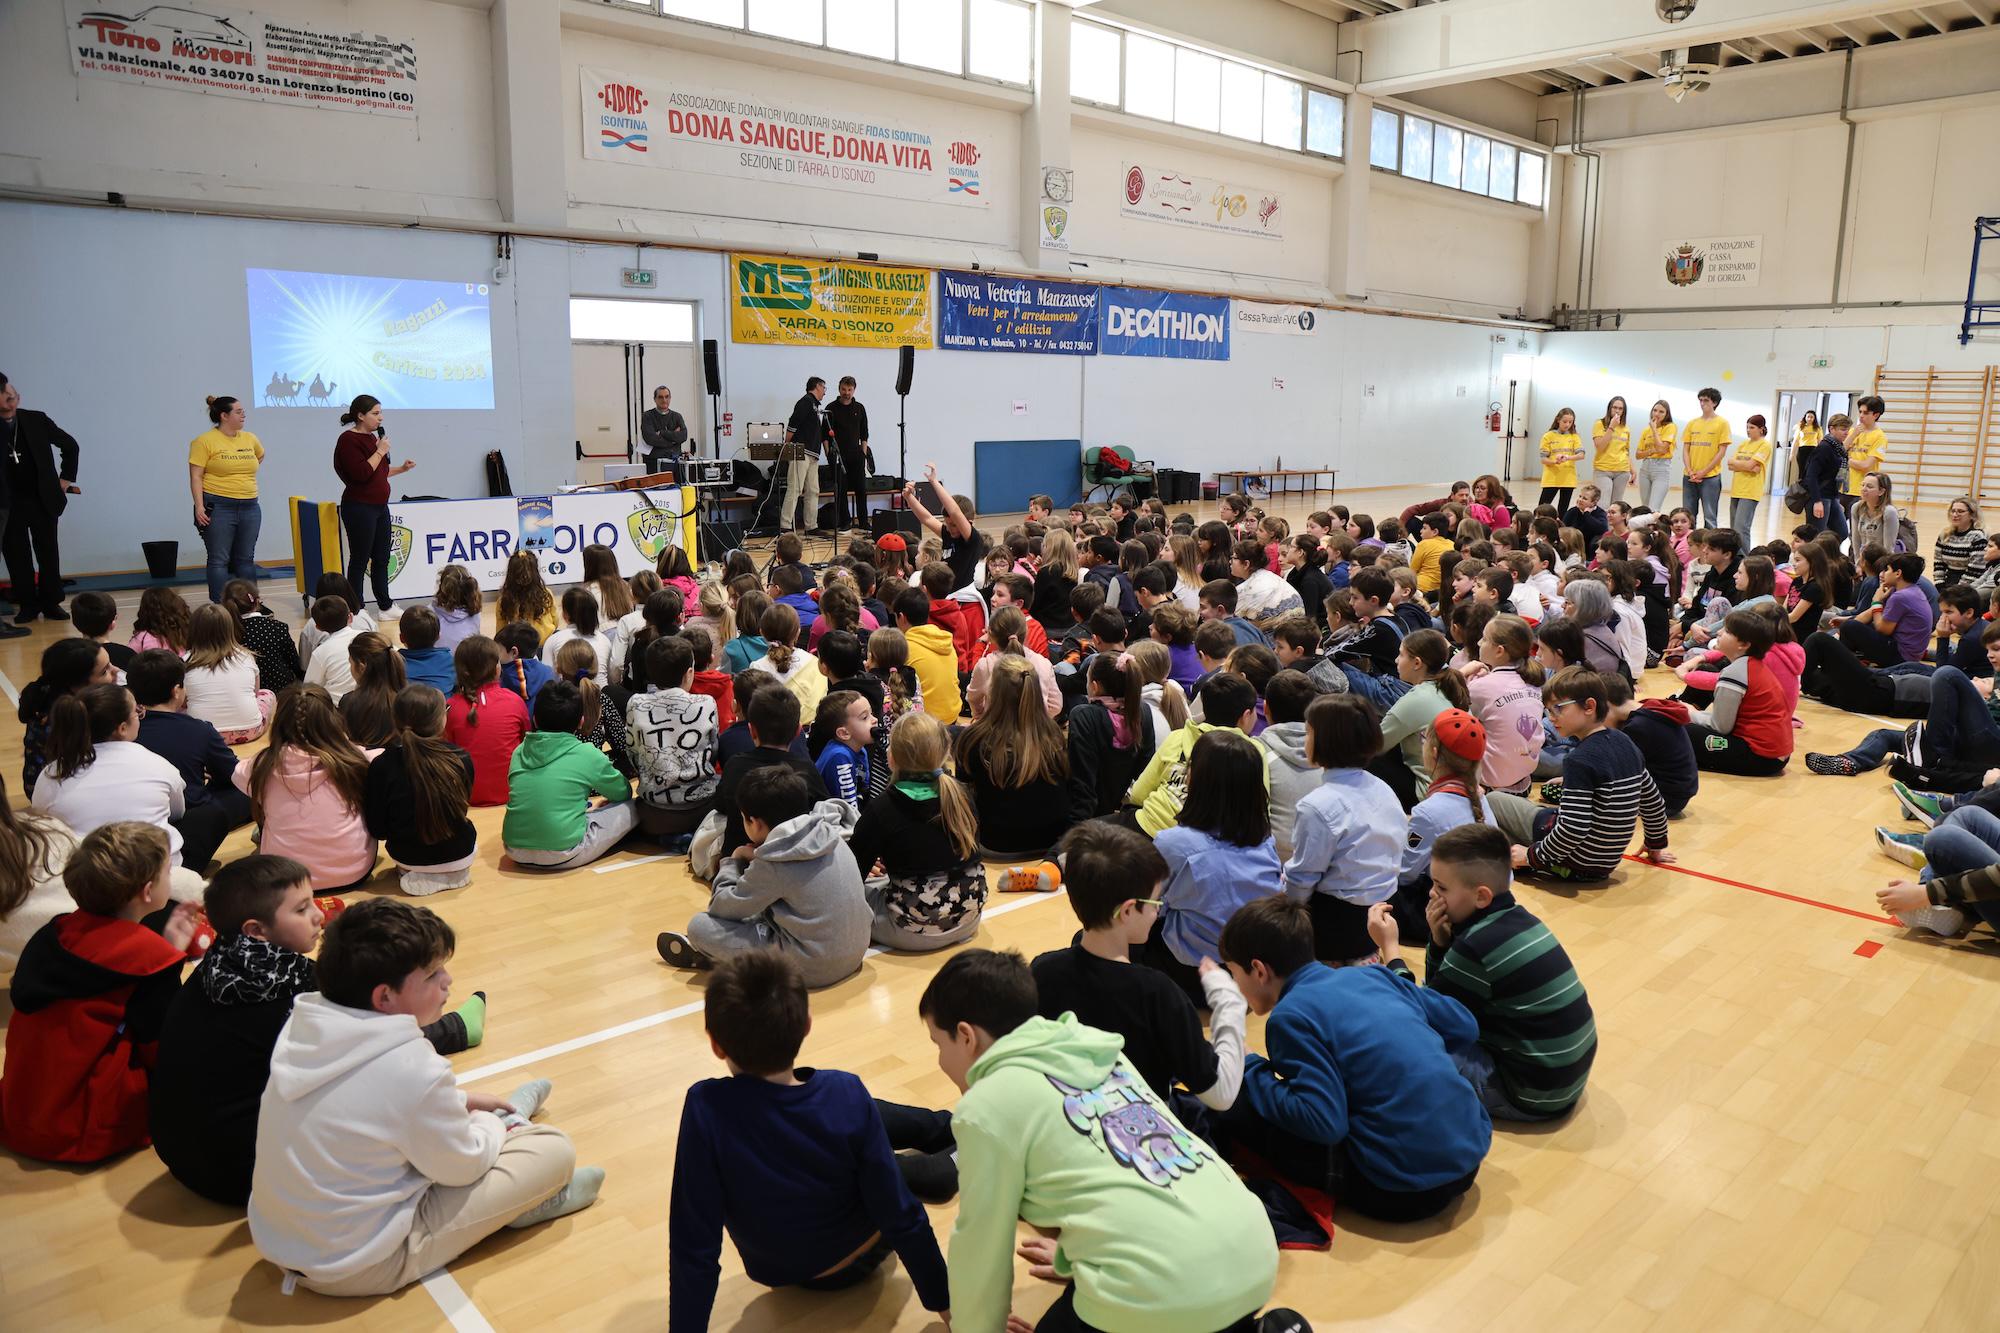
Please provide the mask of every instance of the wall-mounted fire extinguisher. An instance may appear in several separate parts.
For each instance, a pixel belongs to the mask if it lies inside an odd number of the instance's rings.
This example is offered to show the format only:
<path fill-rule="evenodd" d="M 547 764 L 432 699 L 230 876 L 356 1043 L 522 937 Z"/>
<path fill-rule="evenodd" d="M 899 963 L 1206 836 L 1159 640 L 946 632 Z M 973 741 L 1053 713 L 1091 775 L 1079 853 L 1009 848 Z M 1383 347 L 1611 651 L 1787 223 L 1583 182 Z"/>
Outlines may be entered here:
<path fill-rule="evenodd" d="M 1500 433 L 1502 429 L 1502 415 L 1499 402 L 1495 401 L 1490 404 L 1486 419 L 1487 429 L 1492 433 Z"/>

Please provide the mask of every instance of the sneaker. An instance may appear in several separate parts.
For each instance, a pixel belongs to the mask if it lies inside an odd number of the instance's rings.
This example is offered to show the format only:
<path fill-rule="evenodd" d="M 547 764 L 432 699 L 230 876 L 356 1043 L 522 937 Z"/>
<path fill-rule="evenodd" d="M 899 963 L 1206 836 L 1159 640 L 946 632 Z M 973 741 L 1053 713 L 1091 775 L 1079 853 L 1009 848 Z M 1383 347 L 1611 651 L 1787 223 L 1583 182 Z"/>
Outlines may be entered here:
<path fill-rule="evenodd" d="M 958 1192 L 958 1171 L 954 1150 L 927 1153 L 913 1152 L 898 1154 L 895 1159 L 900 1172 L 912 1195 L 926 1203 L 941 1204 L 949 1202 Z"/>
<path fill-rule="evenodd" d="M 1906 927 L 1925 930 L 1944 937 L 1956 937 L 1966 930 L 1966 918 L 1962 912 L 1954 908 L 1933 905 L 1910 912 L 1896 914 L 1896 919 Z"/>
<path fill-rule="evenodd" d="M 1882 853 L 1894 860 L 1918 870 L 1924 869 L 1928 863 L 1923 848 L 1924 834 L 1897 832 L 1878 825 L 1874 831 L 1877 844 Z"/>
<path fill-rule="evenodd" d="M 1914 791 L 1901 781 L 1891 782 L 1891 788 L 1903 812 L 1906 819 L 1917 821 L 1927 827 L 1934 827 L 1944 816 L 1939 797 L 1933 794 Z"/>
<path fill-rule="evenodd" d="M 1285 1307 L 1273 1307 L 1259 1316 L 1256 1325 L 1256 1333 L 1312 1333 L 1312 1325 L 1298 1311 Z"/>
<path fill-rule="evenodd" d="M 672 966 L 687 970 L 709 970 L 714 961 L 694 946 L 686 935 L 675 932 L 660 932 L 656 940 L 656 946 L 662 958 Z"/>
<path fill-rule="evenodd" d="M 1909 764 L 1919 769 L 1925 766 L 1923 741 L 1924 737 L 1924 722 L 1918 721 L 1911 723 L 1904 733 L 1904 755 Z"/>
<path fill-rule="evenodd" d="M 1543 783 L 1540 789 L 1540 799 L 1544 804 L 1553 805 L 1560 805 L 1562 797 L 1562 783 L 1560 779 L 1553 779 Z"/>
<path fill-rule="evenodd" d="M 1856 776 L 1859 770 L 1854 760 L 1844 755 L 1829 755 L 1809 751 L 1804 760 L 1809 772 L 1820 775 L 1849 777 Z"/>
<path fill-rule="evenodd" d="M 1021 865 L 1011 866 L 1001 873 L 996 889 L 1000 892 L 1050 892 L 1061 887 L 1061 868 L 1054 861 L 1041 861 Z"/>

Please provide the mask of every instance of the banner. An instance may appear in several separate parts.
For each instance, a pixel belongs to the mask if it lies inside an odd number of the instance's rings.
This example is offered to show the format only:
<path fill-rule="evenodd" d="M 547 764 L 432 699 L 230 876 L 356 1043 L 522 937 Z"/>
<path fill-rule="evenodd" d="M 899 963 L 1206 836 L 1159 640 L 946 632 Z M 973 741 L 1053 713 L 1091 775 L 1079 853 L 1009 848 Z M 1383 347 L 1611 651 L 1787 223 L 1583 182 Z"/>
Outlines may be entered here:
<path fill-rule="evenodd" d="M 939 273 L 939 347 L 966 350 L 1028 352 L 1087 355 L 1097 352 L 1102 287 L 941 269 Z"/>
<path fill-rule="evenodd" d="M 846 261 L 810 260 L 771 255 L 733 254 L 729 257 L 732 289 L 731 312 L 732 340 L 739 343 L 876 348 L 894 348 L 907 344 L 928 348 L 933 340 L 929 270 Z"/>
<path fill-rule="evenodd" d="M 483 590 L 499 589 L 507 562 L 542 505 L 549 507 L 545 532 L 548 543 L 535 547 L 544 579 L 553 586 L 582 581 L 582 547 L 595 543 L 614 551 L 622 576 L 653 568 L 660 552 L 673 544 L 694 551 L 693 489 L 667 486 L 648 491 L 584 492 L 547 497 L 512 497 L 435 501 L 405 501 L 391 505 L 390 593 L 395 599 L 427 598 L 435 592 L 438 570 L 448 564 L 463 564 Z"/>
<path fill-rule="evenodd" d="M 417 64 L 412 43 L 376 33 L 342 29 L 194 0 L 187 6 L 157 5 L 128 0 L 107 5 L 65 0 L 73 70 L 79 78 L 100 77 L 181 92 L 208 93 L 312 108 L 414 117 L 417 113 Z"/>
<path fill-rule="evenodd" d="M 889 199 L 984 208 L 987 204 L 981 174 L 983 152 L 978 141 L 940 126 L 904 124 L 876 114 L 853 120 L 795 104 L 788 94 L 750 95 L 726 89 L 582 68 L 581 77 L 583 153 L 587 159 L 688 173 L 838 190 Z"/>
<path fill-rule="evenodd" d="M 1232 322 L 1236 333 L 1250 333 L 1301 336 L 1311 336 L 1319 328 L 1320 314 L 1310 306 L 1267 304 L 1237 300 L 1232 303 Z"/>
<path fill-rule="evenodd" d="M 1281 193 L 1237 183 L 1127 162 L 1123 168 L 1120 212 L 1125 216 L 1231 234 L 1269 239 L 1282 239 L 1284 219 Z"/>
<path fill-rule="evenodd" d="M 1106 288 L 1103 293 L 1102 329 L 1099 346 L 1102 354 L 1216 360 L 1230 359 L 1230 300 L 1223 298 L 1123 288 Z"/>
<path fill-rule="evenodd" d="M 1664 276 L 1669 287 L 1675 289 L 1753 288 L 1760 284 L 1762 235 L 1698 238 L 1690 240 L 1669 240 L 1662 243 Z"/>

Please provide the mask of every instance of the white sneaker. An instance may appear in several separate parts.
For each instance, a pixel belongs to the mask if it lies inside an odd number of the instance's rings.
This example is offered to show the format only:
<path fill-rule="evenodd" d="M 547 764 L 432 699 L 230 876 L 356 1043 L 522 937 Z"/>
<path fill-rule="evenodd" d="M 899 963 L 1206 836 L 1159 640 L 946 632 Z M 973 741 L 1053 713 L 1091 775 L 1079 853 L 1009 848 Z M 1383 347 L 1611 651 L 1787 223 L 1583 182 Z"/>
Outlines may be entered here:
<path fill-rule="evenodd" d="M 1907 927 L 1925 930 L 1944 937 L 1955 937 L 1964 933 L 1966 926 L 1966 919 L 1963 913 L 1954 908 L 1933 905 L 1909 912 L 1897 914 L 1897 919 Z"/>

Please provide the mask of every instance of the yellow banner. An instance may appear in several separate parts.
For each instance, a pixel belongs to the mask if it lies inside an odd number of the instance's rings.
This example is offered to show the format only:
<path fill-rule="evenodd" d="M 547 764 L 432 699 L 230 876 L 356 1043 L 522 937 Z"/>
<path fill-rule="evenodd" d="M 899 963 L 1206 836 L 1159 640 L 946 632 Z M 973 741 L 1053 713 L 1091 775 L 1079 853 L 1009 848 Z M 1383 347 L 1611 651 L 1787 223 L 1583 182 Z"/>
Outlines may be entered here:
<path fill-rule="evenodd" d="M 924 269 L 845 261 L 808 260 L 774 255 L 731 254 L 732 340 L 739 343 L 876 348 L 893 348 L 906 344 L 929 348 L 933 343 L 931 271 Z"/>

